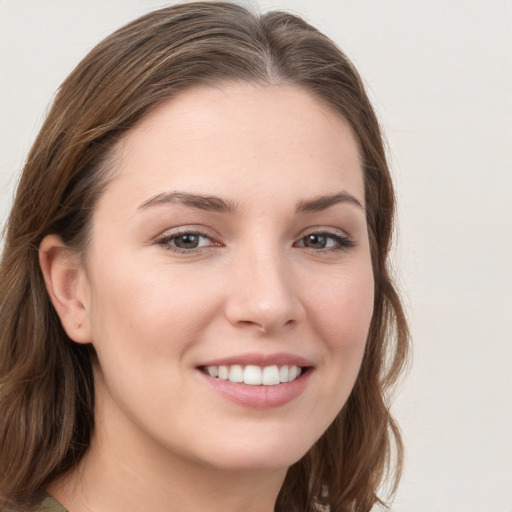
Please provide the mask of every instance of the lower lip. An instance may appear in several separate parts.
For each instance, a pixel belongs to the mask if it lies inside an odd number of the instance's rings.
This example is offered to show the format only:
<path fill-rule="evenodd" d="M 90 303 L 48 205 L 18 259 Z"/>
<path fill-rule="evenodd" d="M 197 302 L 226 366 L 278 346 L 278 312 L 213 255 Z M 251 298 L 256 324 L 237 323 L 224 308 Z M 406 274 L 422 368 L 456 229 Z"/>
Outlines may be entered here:
<path fill-rule="evenodd" d="M 298 398 L 306 388 L 311 372 L 311 368 L 294 381 L 270 386 L 258 385 L 249 385 L 242 383 L 235 383 L 228 380 L 222 380 L 217 378 L 213 378 L 200 371 L 199 372 L 211 388 L 218 393 L 229 400 L 239 405 L 255 409 L 269 409 L 283 406 Z"/>

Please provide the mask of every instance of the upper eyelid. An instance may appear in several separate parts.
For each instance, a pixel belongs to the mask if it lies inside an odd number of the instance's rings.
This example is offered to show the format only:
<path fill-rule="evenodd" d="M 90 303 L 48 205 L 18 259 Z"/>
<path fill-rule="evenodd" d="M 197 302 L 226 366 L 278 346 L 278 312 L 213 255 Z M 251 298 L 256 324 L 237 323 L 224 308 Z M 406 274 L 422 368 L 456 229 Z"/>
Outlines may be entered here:
<path fill-rule="evenodd" d="M 190 226 L 181 226 L 173 228 L 169 228 L 163 231 L 155 237 L 156 240 L 164 238 L 170 238 L 186 234 L 194 234 L 208 238 L 213 239 L 220 237 L 212 231 L 212 230 L 202 226 L 196 226 L 192 225 Z"/>
<path fill-rule="evenodd" d="M 319 233 L 317 234 L 335 235 L 344 237 L 352 239 L 352 237 L 347 231 L 340 228 L 320 226 L 312 226 L 314 227 L 304 229 L 300 233 L 296 238 L 299 239 L 310 234 Z"/>

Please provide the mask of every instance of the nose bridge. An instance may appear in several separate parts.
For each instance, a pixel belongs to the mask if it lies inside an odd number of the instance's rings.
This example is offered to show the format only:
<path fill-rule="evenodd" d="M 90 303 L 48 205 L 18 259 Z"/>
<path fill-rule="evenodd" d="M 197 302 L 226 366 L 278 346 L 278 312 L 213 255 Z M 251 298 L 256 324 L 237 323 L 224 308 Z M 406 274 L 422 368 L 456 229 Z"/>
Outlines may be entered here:
<path fill-rule="evenodd" d="M 278 242 L 267 239 L 254 242 L 243 247 L 237 256 L 232 275 L 233 281 L 232 292 L 228 300 L 226 312 L 231 322 L 254 325 L 267 332 L 297 321 L 300 316 L 301 305 L 296 293 L 292 267 L 286 256 L 284 248 L 280 247 Z"/>

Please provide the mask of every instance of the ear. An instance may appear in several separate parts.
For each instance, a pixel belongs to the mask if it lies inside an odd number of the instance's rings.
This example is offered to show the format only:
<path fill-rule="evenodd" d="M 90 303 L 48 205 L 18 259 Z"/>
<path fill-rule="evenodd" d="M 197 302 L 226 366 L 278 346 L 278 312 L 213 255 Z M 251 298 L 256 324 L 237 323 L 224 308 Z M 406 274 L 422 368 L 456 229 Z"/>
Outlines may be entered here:
<path fill-rule="evenodd" d="M 62 326 L 70 338 L 79 343 L 91 343 L 90 319 L 89 314 L 90 299 L 89 284 L 79 253 L 74 252 L 56 235 L 49 235 L 44 238 L 39 247 L 39 260 L 48 293 L 60 319 Z"/>

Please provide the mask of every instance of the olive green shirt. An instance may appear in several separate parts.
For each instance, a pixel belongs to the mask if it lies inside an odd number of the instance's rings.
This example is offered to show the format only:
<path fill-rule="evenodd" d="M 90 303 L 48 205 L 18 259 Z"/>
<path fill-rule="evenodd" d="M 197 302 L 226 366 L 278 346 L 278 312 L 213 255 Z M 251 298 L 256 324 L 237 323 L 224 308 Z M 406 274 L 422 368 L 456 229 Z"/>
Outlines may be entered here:
<path fill-rule="evenodd" d="M 34 512 L 68 512 L 66 508 L 65 508 L 53 498 L 49 496 L 47 496 L 35 510 Z"/>

